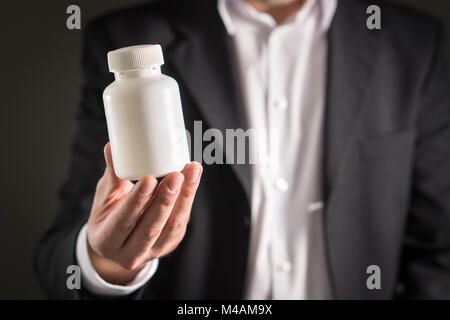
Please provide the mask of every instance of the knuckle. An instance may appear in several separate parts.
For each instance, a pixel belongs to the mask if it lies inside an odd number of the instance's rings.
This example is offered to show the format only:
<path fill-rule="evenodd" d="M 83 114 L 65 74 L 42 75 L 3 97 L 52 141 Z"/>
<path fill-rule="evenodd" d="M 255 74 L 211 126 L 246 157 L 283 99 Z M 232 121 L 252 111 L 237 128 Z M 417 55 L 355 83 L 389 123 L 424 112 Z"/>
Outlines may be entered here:
<path fill-rule="evenodd" d="M 158 246 L 159 247 L 152 248 L 152 249 L 149 256 L 149 260 L 159 258 L 163 256 L 163 252 L 162 248 Z"/>
<path fill-rule="evenodd" d="M 174 202 L 174 196 L 168 193 L 165 194 L 159 198 L 159 205 L 164 208 L 172 206 Z"/>
<path fill-rule="evenodd" d="M 187 188 L 180 196 L 183 201 L 190 201 L 194 198 L 196 191 L 194 188 Z"/>
<path fill-rule="evenodd" d="M 138 191 L 137 194 L 137 199 L 139 203 L 144 203 L 148 201 L 149 201 L 150 197 L 151 196 L 147 193 L 143 191 Z"/>
<path fill-rule="evenodd" d="M 179 219 L 172 219 L 174 220 L 169 223 L 168 224 L 168 231 L 172 234 L 178 234 L 178 233 L 182 232 L 186 225 L 185 222 Z"/>
<path fill-rule="evenodd" d="M 183 228 L 176 234 L 175 239 L 173 242 L 173 250 L 178 246 L 183 239 L 186 233 L 186 228 Z"/>
<path fill-rule="evenodd" d="M 160 228 L 156 226 L 152 226 L 148 228 L 147 233 L 147 242 L 152 242 L 159 236 L 160 232 Z"/>
<path fill-rule="evenodd" d="M 166 251 L 166 252 L 163 254 L 168 255 L 170 254 L 176 250 L 180 243 L 181 239 L 180 240 L 173 243 L 172 244 Z"/>

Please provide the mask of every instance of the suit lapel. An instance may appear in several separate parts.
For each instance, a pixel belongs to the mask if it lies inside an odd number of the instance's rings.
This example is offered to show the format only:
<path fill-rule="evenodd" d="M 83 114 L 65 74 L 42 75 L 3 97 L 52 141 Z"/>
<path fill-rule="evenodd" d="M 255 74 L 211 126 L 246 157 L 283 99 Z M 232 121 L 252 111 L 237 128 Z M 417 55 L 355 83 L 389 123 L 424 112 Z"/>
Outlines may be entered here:
<path fill-rule="evenodd" d="M 177 23 L 173 25 L 179 38 L 168 50 L 167 58 L 173 67 L 199 108 L 203 115 L 204 127 L 220 129 L 225 138 L 225 129 L 233 129 L 240 128 L 247 130 L 247 124 L 237 71 L 231 37 L 227 34 L 217 10 L 216 1 L 206 0 L 185 1 L 177 11 L 182 14 L 176 18 Z M 250 196 L 251 185 L 250 168 L 249 164 L 231 164 L 232 169 L 237 176 L 248 197 Z"/>
<path fill-rule="evenodd" d="M 341 241 L 335 238 L 336 230 L 340 226 L 332 218 L 341 219 L 335 205 L 339 180 L 345 177 L 340 174 L 341 169 L 348 160 L 352 148 L 356 143 L 361 132 L 362 116 L 373 76 L 378 54 L 378 39 L 380 35 L 379 31 L 371 31 L 366 28 L 366 9 L 362 3 L 352 0 L 339 1 L 336 13 L 328 35 L 329 41 L 327 90 L 324 131 L 324 198 L 326 203 L 325 222 L 330 280 L 335 299 L 346 295 L 342 287 L 337 287 L 336 283 L 346 278 L 348 270 L 341 268 L 343 264 L 336 260 L 345 257 L 345 252 L 339 252 L 340 248 L 336 245 Z"/>
<path fill-rule="evenodd" d="M 366 8 L 355 1 L 338 1 L 338 7 L 328 35 L 329 39 L 327 90 L 324 132 L 324 192 L 326 203 L 330 203 L 341 166 L 345 162 L 349 149 L 356 140 L 359 128 L 359 121 L 365 99 L 365 94 L 370 83 L 378 51 L 375 40 L 379 37 L 378 31 L 371 31 L 366 28 Z"/>

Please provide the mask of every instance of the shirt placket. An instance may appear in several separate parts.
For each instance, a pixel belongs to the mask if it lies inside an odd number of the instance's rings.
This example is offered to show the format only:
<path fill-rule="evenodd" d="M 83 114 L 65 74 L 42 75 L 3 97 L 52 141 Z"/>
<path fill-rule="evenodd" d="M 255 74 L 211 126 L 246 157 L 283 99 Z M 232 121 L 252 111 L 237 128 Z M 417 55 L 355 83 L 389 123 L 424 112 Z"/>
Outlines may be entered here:
<path fill-rule="evenodd" d="M 285 232 L 286 233 L 285 227 L 288 217 L 284 216 L 287 212 L 287 195 L 289 194 L 290 182 L 283 169 L 283 153 L 281 152 L 276 160 L 278 164 L 276 169 L 266 176 L 267 196 L 269 199 L 268 214 L 267 214 L 269 226 L 267 230 L 269 234 L 269 252 L 272 274 L 272 289 L 271 296 L 275 299 L 283 298 L 282 293 L 287 291 L 285 287 L 289 285 L 292 266 L 288 254 Z M 268 38 L 267 47 L 268 51 L 267 96 L 267 129 L 276 131 L 278 137 L 281 150 L 287 146 L 282 145 L 287 135 L 287 127 L 283 125 L 286 122 L 287 110 L 289 106 L 289 100 L 288 87 L 284 85 L 287 74 L 286 66 L 283 62 L 283 52 L 281 43 L 284 31 L 282 26 L 273 29 Z"/>

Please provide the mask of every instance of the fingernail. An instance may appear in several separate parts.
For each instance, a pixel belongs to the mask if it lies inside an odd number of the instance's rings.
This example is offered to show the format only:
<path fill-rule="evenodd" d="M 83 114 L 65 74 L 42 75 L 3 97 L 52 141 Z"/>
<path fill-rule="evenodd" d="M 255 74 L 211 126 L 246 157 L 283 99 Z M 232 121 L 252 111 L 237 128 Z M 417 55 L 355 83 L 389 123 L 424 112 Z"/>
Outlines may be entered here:
<path fill-rule="evenodd" d="M 168 186 L 169 192 L 174 193 L 178 192 L 183 182 L 183 175 L 179 174 L 177 174 L 176 177 L 172 177 L 168 182 Z"/>
<path fill-rule="evenodd" d="M 186 177 L 187 181 L 191 183 L 195 183 L 198 179 L 200 175 L 201 171 L 201 167 L 197 165 L 195 166 L 186 172 Z"/>

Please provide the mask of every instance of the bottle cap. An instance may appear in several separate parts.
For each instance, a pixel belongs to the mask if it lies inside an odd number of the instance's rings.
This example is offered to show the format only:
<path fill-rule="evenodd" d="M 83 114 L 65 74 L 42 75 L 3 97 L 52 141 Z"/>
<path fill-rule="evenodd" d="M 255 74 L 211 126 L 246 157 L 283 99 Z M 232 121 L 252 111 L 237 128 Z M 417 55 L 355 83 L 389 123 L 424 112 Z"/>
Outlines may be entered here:
<path fill-rule="evenodd" d="M 107 56 L 108 60 L 108 64 L 110 72 L 118 72 L 122 71 L 135 69 L 148 67 L 152 65 L 160 65 L 164 64 L 164 60 L 162 50 L 160 45 L 138 45 L 134 46 L 126 47 L 112 51 L 108 52 Z"/>

